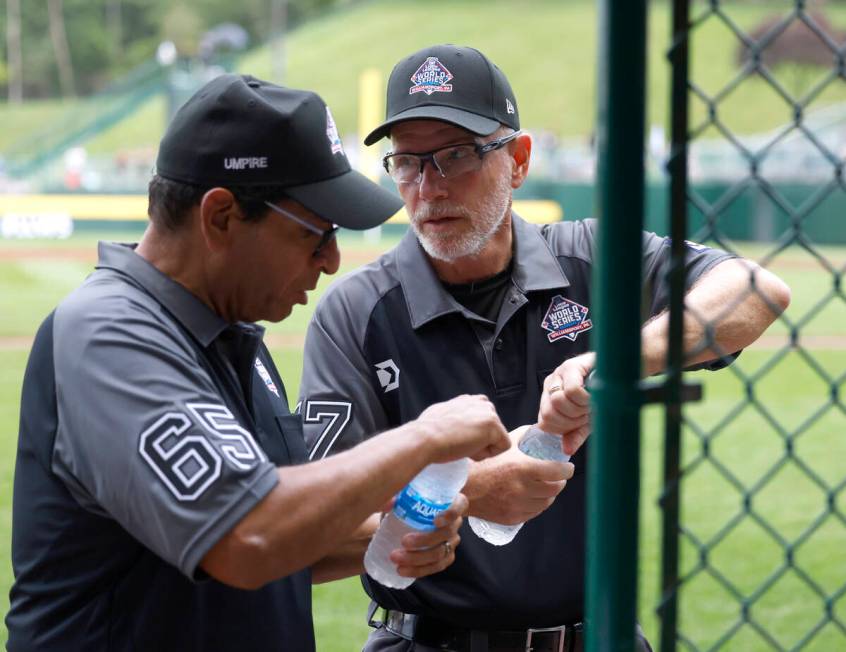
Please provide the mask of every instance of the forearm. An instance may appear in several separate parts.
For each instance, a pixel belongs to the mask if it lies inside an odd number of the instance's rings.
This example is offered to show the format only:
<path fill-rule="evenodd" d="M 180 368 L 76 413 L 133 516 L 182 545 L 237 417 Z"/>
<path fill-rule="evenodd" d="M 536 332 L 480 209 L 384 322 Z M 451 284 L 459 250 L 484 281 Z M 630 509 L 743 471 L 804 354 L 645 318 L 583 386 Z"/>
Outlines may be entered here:
<path fill-rule="evenodd" d="M 276 487 L 205 556 L 203 570 L 223 582 L 244 588 L 253 588 L 306 567 L 336 552 L 339 541 L 347 541 L 364 520 L 380 508 L 414 476 L 431 461 L 432 451 L 425 434 L 416 421 L 373 438 L 353 449 L 318 462 L 279 469 L 279 481 Z"/>
<path fill-rule="evenodd" d="M 739 351 L 755 341 L 789 304 L 790 289 L 774 275 L 748 261 L 734 259 L 722 262 L 707 273 L 685 296 L 685 313 L 683 339 L 686 366 L 697 364 Z M 644 376 L 659 373 L 665 369 L 669 337 L 669 313 L 665 311 L 646 324 L 642 330 L 642 367 Z"/>
<path fill-rule="evenodd" d="M 364 573 L 363 558 L 370 541 L 380 522 L 380 513 L 375 513 L 366 520 L 345 540 L 327 555 L 311 565 L 312 583 L 315 584 L 333 581 Z"/>

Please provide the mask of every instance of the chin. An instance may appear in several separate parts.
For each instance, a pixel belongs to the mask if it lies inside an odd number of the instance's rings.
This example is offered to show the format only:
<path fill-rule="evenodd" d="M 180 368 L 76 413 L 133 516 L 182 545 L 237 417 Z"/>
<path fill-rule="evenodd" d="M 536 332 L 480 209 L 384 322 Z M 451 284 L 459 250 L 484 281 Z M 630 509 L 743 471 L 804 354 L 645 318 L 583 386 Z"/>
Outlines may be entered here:
<path fill-rule="evenodd" d="M 292 311 L 293 307 L 292 305 L 276 305 L 266 311 L 261 320 L 273 323 L 277 323 L 289 317 Z"/>
<path fill-rule="evenodd" d="M 452 241 L 444 239 L 440 239 L 436 240 L 431 238 L 417 237 L 425 252 L 432 258 L 450 263 L 462 258 L 477 256 L 482 250 L 486 243 L 478 239 L 453 239 Z"/>

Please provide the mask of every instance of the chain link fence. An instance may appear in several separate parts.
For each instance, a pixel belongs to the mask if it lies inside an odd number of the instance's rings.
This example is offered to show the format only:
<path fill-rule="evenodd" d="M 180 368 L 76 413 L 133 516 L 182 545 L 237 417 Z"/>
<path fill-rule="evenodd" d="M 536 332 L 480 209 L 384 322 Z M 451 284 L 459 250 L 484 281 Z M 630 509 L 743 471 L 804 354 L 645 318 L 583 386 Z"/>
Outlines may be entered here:
<path fill-rule="evenodd" d="M 665 629 L 662 648 L 689 650 L 846 650 L 846 293 L 846 247 L 829 245 L 809 227 L 843 228 L 846 215 L 829 209 L 846 194 L 843 172 L 846 145 L 846 107 L 823 125 L 807 118 L 819 107 L 832 106 L 846 91 L 846 33 L 834 26 L 845 13 L 836 4 L 798 0 L 751 3 L 710 1 L 674 3 L 689 17 L 688 29 L 676 35 L 675 49 L 687 45 L 691 60 L 687 81 L 688 153 L 717 144 L 732 155 L 737 176 L 718 193 L 708 195 L 686 185 L 690 239 L 739 254 L 778 274 L 792 287 L 792 305 L 757 343 L 745 351 L 731 368 L 704 378 L 704 402 L 683 408 L 679 475 L 678 564 L 675 577 L 667 581 L 658 612 Z M 735 73 L 728 79 L 713 79 L 701 55 L 715 30 L 729 30 L 737 44 Z M 735 238 L 732 204 L 753 196 L 756 214 L 747 219 L 766 221 L 766 241 L 751 243 Z M 763 128 L 755 137 L 735 132 L 739 112 L 760 114 Z M 736 307 L 728 304 L 721 314 L 690 316 L 712 326 Z M 749 88 L 767 104 L 748 104 Z M 785 117 L 779 128 L 765 125 L 774 116 Z M 674 491 L 672 483 L 664 488 L 662 506 Z M 750 271 L 749 292 L 756 292 L 754 269 Z M 762 17 L 761 4 L 770 12 Z"/>

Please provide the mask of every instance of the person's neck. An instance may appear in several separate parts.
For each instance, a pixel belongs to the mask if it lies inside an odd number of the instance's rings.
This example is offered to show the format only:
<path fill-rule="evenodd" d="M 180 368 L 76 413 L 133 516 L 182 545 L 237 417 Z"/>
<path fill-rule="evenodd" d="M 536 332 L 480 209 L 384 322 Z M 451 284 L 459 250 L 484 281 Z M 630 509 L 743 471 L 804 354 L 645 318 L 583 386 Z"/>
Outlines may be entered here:
<path fill-rule="evenodd" d="M 188 235 L 169 233 L 165 236 L 154 226 L 150 224 L 135 250 L 137 254 L 146 260 L 159 271 L 184 287 L 215 311 L 215 307 L 205 281 L 206 274 L 201 265 L 205 257 L 191 250 L 192 238 Z"/>
<path fill-rule="evenodd" d="M 482 250 L 478 254 L 462 257 L 452 261 L 445 261 L 428 257 L 439 279 L 444 282 L 451 284 L 466 284 L 489 278 L 504 270 L 511 263 L 513 238 L 510 218 L 506 218 Z"/>

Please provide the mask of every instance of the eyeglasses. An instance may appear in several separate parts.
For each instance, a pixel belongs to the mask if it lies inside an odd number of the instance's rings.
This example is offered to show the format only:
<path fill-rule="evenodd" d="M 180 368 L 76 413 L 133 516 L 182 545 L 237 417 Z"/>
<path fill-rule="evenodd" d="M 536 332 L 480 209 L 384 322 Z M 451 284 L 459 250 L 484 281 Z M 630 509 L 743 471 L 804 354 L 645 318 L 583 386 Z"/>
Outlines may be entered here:
<path fill-rule="evenodd" d="M 427 161 L 431 163 L 434 169 L 444 178 L 453 178 L 469 172 L 476 171 L 481 168 L 484 155 L 501 148 L 522 133 L 518 130 L 511 134 L 484 144 L 473 143 L 450 145 L 424 153 L 388 153 L 383 159 L 383 166 L 395 183 L 419 183 L 422 179 L 424 167 Z"/>
<path fill-rule="evenodd" d="M 330 228 L 325 230 L 314 225 L 286 210 L 266 200 L 264 204 L 274 211 L 299 224 L 311 232 L 321 236 L 312 254 L 314 256 L 318 256 L 326 245 L 334 238 L 339 227 L 334 225 Z"/>

